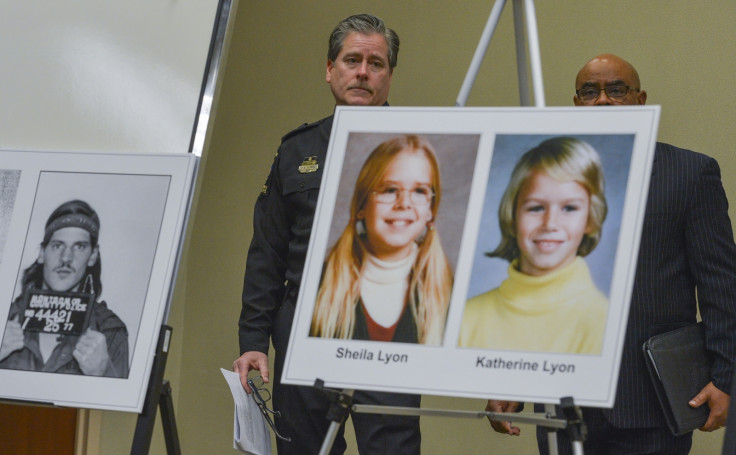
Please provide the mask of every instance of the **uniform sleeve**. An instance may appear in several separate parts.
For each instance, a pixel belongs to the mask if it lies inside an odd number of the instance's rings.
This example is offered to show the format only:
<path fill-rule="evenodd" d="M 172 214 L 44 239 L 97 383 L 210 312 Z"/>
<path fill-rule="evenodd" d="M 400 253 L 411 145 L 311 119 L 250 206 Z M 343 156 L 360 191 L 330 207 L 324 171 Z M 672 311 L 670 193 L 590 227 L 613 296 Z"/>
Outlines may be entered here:
<path fill-rule="evenodd" d="M 253 218 L 253 236 L 248 252 L 242 298 L 242 307 L 239 323 L 239 341 L 241 354 L 248 351 L 268 352 L 270 335 L 274 317 L 281 303 L 285 287 L 285 276 L 289 239 L 289 225 L 288 208 L 283 194 L 279 168 L 280 154 L 276 155 L 266 183 L 256 203 Z"/>
<path fill-rule="evenodd" d="M 701 169 L 695 191 L 690 202 L 685 234 L 688 260 L 696 285 L 699 308 L 706 330 L 706 347 L 713 357 L 712 380 L 720 390 L 729 393 L 733 370 L 733 360 L 736 356 L 736 251 L 731 224 L 728 214 L 728 202 L 721 182 L 719 166 L 713 158 L 707 158 Z"/>

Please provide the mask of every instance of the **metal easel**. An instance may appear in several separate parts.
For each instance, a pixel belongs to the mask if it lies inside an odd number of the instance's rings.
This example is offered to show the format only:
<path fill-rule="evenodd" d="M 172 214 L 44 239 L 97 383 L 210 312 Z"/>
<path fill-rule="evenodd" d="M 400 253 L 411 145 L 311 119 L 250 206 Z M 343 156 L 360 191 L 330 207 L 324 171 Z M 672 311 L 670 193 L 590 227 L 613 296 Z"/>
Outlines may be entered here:
<path fill-rule="evenodd" d="M 316 379 L 314 387 L 323 391 L 330 397 L 331 404 L 326 417 L 331 422 L 319 453 L 319 455 L 329 455 L 340 426 L 345 423 L 350 412 L 370 414 L 414 416 L 422 416 L 468 418 L 486 418 L 493 420 L 532 424 L 548 428 L 551 436 L 556 435 L 556 431 L 566 430 L 571 440 L 574 455 L 583 455 L 582 443 L 585 439 L 586 429 L 580 408 L 575 405 L 572 397 L 563 397 L 560 402 L 560 407 L 564 418 L 557 418 L 554 412 L 556 405 L 544 405 L 551 406 L 552 412 L 536 413 L 532 415 L 479 411 L 468 411 L 389 406 L 352 404 L 354 390 L 338 390 L 326 389 L 322 380 Z M 556 436 L 553 443 L 550 437 L 549 454 L 557 454 Z"/>
<path fill-rule="evenodd" d="M 531 67 L 535 107 L 545 107 L 545 98 L 542 78 L 541 61 L 534 4 L 534 0 L 513 0 L 514 12 L 514 22 L 520 99 L 520 106 L 531 106 L 526 53 L 526 42 L 524 20 L 526 18 L 526 27 L 529 43 L 529 58 Z M 461 107 L 466 105 L 467 99 L 487 50 L 505 4 L 507 0 L 496 0 L 487 23 L 484 29 L 457 99 L 455 105 Z"/>
<path fill-rule="evenodd" d="M 142 410 L 137 419 L 130 455 L 145 455 L 149 453 L 158 408 L 160 412 L 167 455 L 181 455 L 181 450 L 173 405 L 172 388 L 168 380 L 164 379 L 165 368 L 171 339 L 172 328 L 164 323 L 161 328 Z M 197 109 L 197 113 L 192 132 L 189 153 L 201 157 L 210 121 L 210 114 L 223 57 L 223 53 L 234 0 L 218 0 L 211 37 Z M 166 321 L 173 296 L 173 281 L 168 297 Z M 177 276 L 179 262 L 182 247 L 180 243 L 176 266 L 173 276 Z"/>
<path fill-rule="evenodd" d="M 533 0 L 513 0 L 514 22 L 520 106 L 531 106 L 531 96 L 529 89 L 526 42 L 525 38 L 528 37 L 528 52 L 531 65 L 532 83 L 534 94 L 534 106 L 541 108 L 545 107 L 545 101 L 535 9 Z M 459 94 L 455 106 L 465 106 L 469 94 L 487 50 L 505 4 L 507 0 L 497 0 L 494 5 L 477 47 Z M 580 418 L 582 429 L 571 433 L 574 454 L 583 454 L 582 443 L 585 436 L 585 425 Z M 548 433 L 549 454 L 557 454 L 557 439 L 554 427 L 542 424 L 552 430 Z M 546 415 L 551 416 L 555 415 L 555 406 L 548 403 L 545 407 Z M 569 409 L 563 403 L 563 412 L 568 415 Z M 524 21 L 526 19 L 526 36 Z M 502 417 L 496 420 L 507 420 Z"/>
<path fill-rule="evenodd" d="M 546 404 L 544 413 L 529 415 L 489 412 L 483 411 L 479 412 L 352 404 L 353 390 L 335 390 L 325 389 L 323 380 L 317 379 L 314 386 L 324 391 L 331 398 L 331 405 L 327 417 L 331 423 L 320 451 L 320 455 L 327 455 L 331 449 L 340 426 L 345 422 L 350 412 L 391 415 L 459 417 L 464 418 L 486 418 L 494 420 L 533 424 L 548 428 L 549 454 L 557 455 L 557 431 L 564 429 L 569 433 L 574 455 L 582 455 L 586 431 L 580 408 L 575 405 L 572 397 L 563 397 L 559 403 L 564 418 L 557 418 L 555 404 Z M 526 40 L 528 36 L 528 49 L 531 71 L 535 106 L 541 108 L 545 107 L 545 102 L 534 0 L 512 0 L 513 4 L 520 105 L 531 106 L 528 77 Z M 507 0 L 496 0 L 473 57 L 456 102 L 455 106 L 462 107 L 466 105 L 467 99 L 491 40 Z"/>
<path fill-rule="evenodd" d="M 172 328 L 166 325 L 162 325 L 158 341 L 143 408 L 137 420 L 131 451 L 131 455 L 144 455 L 149 453 L 155 422 L 157 406 L 160 410 L 165 441 L 168 455 L 180 455 L 181 453 L 173 406 L 172 390 L 168 381 L 163 379 L 171 337 Z"/>

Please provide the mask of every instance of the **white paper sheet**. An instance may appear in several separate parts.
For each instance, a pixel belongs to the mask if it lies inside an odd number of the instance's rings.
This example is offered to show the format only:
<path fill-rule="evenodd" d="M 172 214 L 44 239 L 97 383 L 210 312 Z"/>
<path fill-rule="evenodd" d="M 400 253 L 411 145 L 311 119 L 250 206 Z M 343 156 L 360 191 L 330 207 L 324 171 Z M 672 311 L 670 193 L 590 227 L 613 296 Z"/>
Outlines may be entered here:
<path fill-rule="evenodd" d="M 240 381 L 239 374 L 221 368 L 221 371 L 231 390 L 235 404 L 234 419 L 234 432 L 233 447 L 247 454 L 256 455 L 271 455 L 271 439 L 268 426 L 253 397 L 245 392 Z"/>

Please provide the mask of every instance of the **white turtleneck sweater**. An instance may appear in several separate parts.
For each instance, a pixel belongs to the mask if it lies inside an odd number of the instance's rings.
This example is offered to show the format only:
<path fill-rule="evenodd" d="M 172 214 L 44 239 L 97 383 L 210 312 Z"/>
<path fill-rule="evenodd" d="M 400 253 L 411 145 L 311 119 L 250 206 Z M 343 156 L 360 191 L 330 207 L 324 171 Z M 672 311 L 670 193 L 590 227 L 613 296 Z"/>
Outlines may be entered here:
<path fill-rule="evenodd" d="M 385 261 L 368 254 L 366 258 L 363 276 L 361 280 L 361 299 L 365 310 L 376 323 L 384 327 L 389 327 L 395 324 L 400 318 L 404 308 L 409 284 L 409 276 L 417 255 L 418 248 L 414 245 L 412 251 L 406 258 L 393 262 Z"/>

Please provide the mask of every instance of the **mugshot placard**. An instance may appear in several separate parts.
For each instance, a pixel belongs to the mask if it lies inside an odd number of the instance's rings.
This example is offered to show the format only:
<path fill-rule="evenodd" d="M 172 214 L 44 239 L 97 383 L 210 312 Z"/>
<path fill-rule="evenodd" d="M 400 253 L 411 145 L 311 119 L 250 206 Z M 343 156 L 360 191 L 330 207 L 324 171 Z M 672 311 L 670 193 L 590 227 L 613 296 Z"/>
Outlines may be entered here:
<path fill-rule="evenodd" d="M 312 386 L 317 378 L 329 387 L 555 403 L 566 395 L 587 406 L 610 407 L 613 403 L 659 116 L 658 106 L 604 109 L 546 108 L 337 108 L 326 162 L 311 164 L 324 166 L 320 194 L 282 380 L 286 383 Z M 441 372 L 454 371 L 450 382 Z"/>
<path fill-rule="evenodd" d="M 88 327 L 89 320 L 94 304 L 94 295 L 89 293 L 73 292 L 59 292 L 30 288 L 24 293 L 23 304 L 25 309 L 19 322 L 22 331 L 63 335 L 81 336 Z"/>
<path fill-rule="evenodd" d="M 139 412 L 142 407 L 159 330 L 166 314 L 183 228 L 186 220 L 197 158 L 189 155 L 152 155 L 0 151 L 0 168 L 7 168 L 9 186 L 0 186 L 6 200 L 3 218 L 6 224 L 0 269 L 0 380 L 4 385 L 0 397 L 75 407 L 109 409 Z"/>

